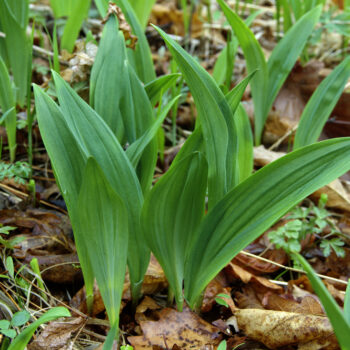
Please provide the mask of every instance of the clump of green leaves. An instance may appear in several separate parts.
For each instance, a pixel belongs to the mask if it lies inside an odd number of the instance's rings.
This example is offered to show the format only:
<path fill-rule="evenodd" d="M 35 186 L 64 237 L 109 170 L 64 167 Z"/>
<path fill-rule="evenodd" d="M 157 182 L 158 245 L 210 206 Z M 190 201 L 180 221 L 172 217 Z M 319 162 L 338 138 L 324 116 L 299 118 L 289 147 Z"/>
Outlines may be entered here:
<path fill-rule="evenodd" d="M 290 221 L 276 230 L 270 232 L 268 236 L 270 240 L 278 249 L 280 248 L 284 249 L 287 253 L 297 252 L 301 252 L 301 241 L 309 235 L 315 235 L 321 239 L 320 247 L 322 250 L 325 257 L 329 256 L 332 250 L 340 257 L 344 257 L 345 253 L 342 247 L 344 243 L 340 237 L 341 233 L 334 224 L 331 219 L 332 214 L 325 208 L 328 198 L 326 194 L 322 194 L 320 198 L 317 206 L 313 203 L 307 208 L 298 206 L 292 209 L 285 219 Z M 328 232 L 326 236 L 321 236 L 324 231 Z"/>
<path fill-rule="evenodd" d="M 29 178 L 31 171 L 29 164 L 25 162 L 18 161 L 18 162 L 11 164 L 6 163 L 4 162 L 0 162 L 0 181 L 3 181 L 6 177 L 7 179 L 11 179 L 13 178 L 17 183 L 21 184 L 25 184 L 27 179 Z"/>

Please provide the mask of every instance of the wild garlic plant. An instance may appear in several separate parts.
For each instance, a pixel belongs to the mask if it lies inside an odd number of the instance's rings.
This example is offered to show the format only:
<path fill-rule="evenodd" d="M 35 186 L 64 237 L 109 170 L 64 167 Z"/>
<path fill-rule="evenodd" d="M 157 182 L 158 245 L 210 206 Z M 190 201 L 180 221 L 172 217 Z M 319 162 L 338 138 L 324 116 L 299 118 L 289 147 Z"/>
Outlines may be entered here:
<path fill-rule="evenodd" d="M 133 67 L 115 17 L 111 15 L 105 27 L 91 77 L 90 102 L 93 108 L 77 95 L 57 73 L 53 73 L 59 106 L 38 86 L 34 87 L 38 121 L 42 136 L 71 218 L 78 252 L 84 276 L 89 304 L 91 307 L 93 279 L 97 280 L 112 327 L 104 349 L 109 349 L 118 332 L 119 313 L 126 263 L 128 263 L 134 300 L 140 296 L 142 280 L 152 251 L 164 270 L 177 303 L 178 309 L 182 310 L 185 300 L 192 309 L 200 304 L 203 291 L 212 278 L 242 249 L 266 230 L 291 208 L 312 192 L 346 172 L 350 167 L 350 138 L 334 139 L 300 148 L 252 174 L 253 154 L 253 139 L 248 118 L 240 102 L 246 86 L 259 73 L 254 70 L 239 84 L 225 95 L 211 76 L 187 53 L 163 31 L 157 28 L 172 54 L 194 98 L 198 113 L 195 130 L 184 144 L 168 171 L 155 185 L 151 187 L 158 147 L 156 135 L 165 117 L 177 98 L 172 99 L 156 118 L 153 109 L 155 99 L 161 95 L 161 90 L 176 80 L 174 76 L 159 78 L 144 86 Z M 115 64 L 106 64 L 110 58 Z"/>

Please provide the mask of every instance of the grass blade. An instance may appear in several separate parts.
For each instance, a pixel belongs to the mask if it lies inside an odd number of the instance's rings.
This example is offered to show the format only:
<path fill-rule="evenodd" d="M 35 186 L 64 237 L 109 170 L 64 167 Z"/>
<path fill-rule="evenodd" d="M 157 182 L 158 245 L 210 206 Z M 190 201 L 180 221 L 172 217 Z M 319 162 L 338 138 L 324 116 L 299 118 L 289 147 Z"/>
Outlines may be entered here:
<path fill-rule="evenodd" d="M 174 293 L 178 308 L 181 312 L 183 305 L 183 295 L 182 291 L 183 279 L 183 270 L 185 261 L 189 247 L 192 242 L 191 236 L 198 226 L 204 214 L 204 205 L 207 182 L 207 165 L 204 156 L 199 153 L 195 153 L 180 161 L 170 168 L 155 185 L 148 196 L 146 197 L 142 214 L 142 223 L 148 244 L 163 268 L 169 282 L 171 288 Z"/>
<path fill-rule="evenodd" d="M 343 313 L 340 308 L 331 295 L 319 277 L 315 273 L 312 268 L 306 260 L 299 254 L 293 254 L 293 257 L 301 264 L 303 268 L 307 273 L 307 275 L 311 283 L 313 288 L 317 294 L 320 299 L 330 321 L 333 327 L 335 334 L 340 345 L 342 350 L 346 350 L 350 349 L 350 324 L 347 323 Z"/>
<path fill-rule="evenodd" d="M 294 144 L 294 149 L 310 144 L 317 141 L 328 118 L 339 99 L 350 76 L 350 57 L 347 57 L 344 61 L 335 68 L 329 76 L 324 79 L 314 92 L 303 111 L 295 137 Z"/>
<path fill-rule="evenodd" d="M 185 270 L 185 296 L 192 308 L 196 304 L 201 293 L 211 280 L 232 258 L 273 224 L 293 206 L 317 189 L 345 173 L 350 167 L 350 137 L 325 141 L 304 147 L 285 156 L 259 170 L 228 193 L 205 217 L 196 233 L 194 247 L 189 256 Z"/>
<path fill-rule="evenodd" d="M 93 158 L 88 158 L 78 199 L 79 215 L 78 221 L 82 232 L 85 232 L 85 238 L 89 256 L 92 263 L 93 269 L 111 326 L 116 328 L 116 334 L 113 336 L 118 339 L 118 333 L 119 315 L 125 275 L 127 257 L 128 237 L 128 216 L 126 208 L 121 198 L 115 193 L 98 164 Z"/>

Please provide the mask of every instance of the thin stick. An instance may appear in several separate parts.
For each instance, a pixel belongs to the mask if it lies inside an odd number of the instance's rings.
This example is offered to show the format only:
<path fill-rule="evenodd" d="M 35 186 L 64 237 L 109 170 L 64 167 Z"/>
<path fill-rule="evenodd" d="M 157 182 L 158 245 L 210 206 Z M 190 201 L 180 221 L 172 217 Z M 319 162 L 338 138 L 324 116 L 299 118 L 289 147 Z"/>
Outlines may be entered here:
<path fill-rule="evenodd" d="M 255 258 L 262 261 L 267 262 L 287 270 L 304 274 L 306 274 L 306 272 L 305 271 L 289 267 L 283 265 L 273 261 L 256 255 L 245 251 L 241 251 L 242 254 L 250 257 Z M 317 276 L 321 278 L 346 285 L 349 283 L 346 281 L 327 276 L 325 275 L 317 274 Z"/>

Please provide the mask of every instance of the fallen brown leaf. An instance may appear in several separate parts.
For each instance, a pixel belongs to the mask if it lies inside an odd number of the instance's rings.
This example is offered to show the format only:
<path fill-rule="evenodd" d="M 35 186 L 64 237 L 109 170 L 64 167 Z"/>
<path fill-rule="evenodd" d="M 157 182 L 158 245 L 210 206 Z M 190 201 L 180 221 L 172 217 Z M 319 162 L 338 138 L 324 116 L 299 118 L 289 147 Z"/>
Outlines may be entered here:
<path fill-rule="evenodd" d="M 77 331 L 83 326 L 85 322 L 83 318 L 70 318 L 72 319 L 67 319 L 63 322 L 57 321 L 50 322 L 36 339 L 28 346 L 28 350 L 68 350 L 70 347 L 69 341 L 71 337 L 72 333 Z"/>
<path fill-rule="evenodd" d="M 300 349 L 335 349 L 339 348 L 335 339 L 332 328 L 327 317 L 311 315 L 306 315 L 290 312 L 255 309 L 236 310 L 234 315 L 237 321 L 238 326 L 248 337 L 261 342 L 271 349 L 275 349 L 279 347 L 291 345 L 298 345 Z M 318 344 L 322 344 L 322 347 L 314 347 Z"/>
<path fill-rule="evenodd" d="M 149 349 L 151 350 L 153 346 L 157 346 L 161 348 L 171 348 L 176 345 L 183 350 L 196 349 L 206 346 L 216 346 L 220 343 L 221 337 L 218 328 L 213 326 L 202 319 L 196 314 L 185 308 L 183 312 L 178 312 L 172 309 L 166 308 L 160 312 L 158 321 L 145 321 L 140 324 L 143 334 L 142 336 L 136 336 L 128 337 L 128 340 L 134 348 L 134 350 Z"/>

